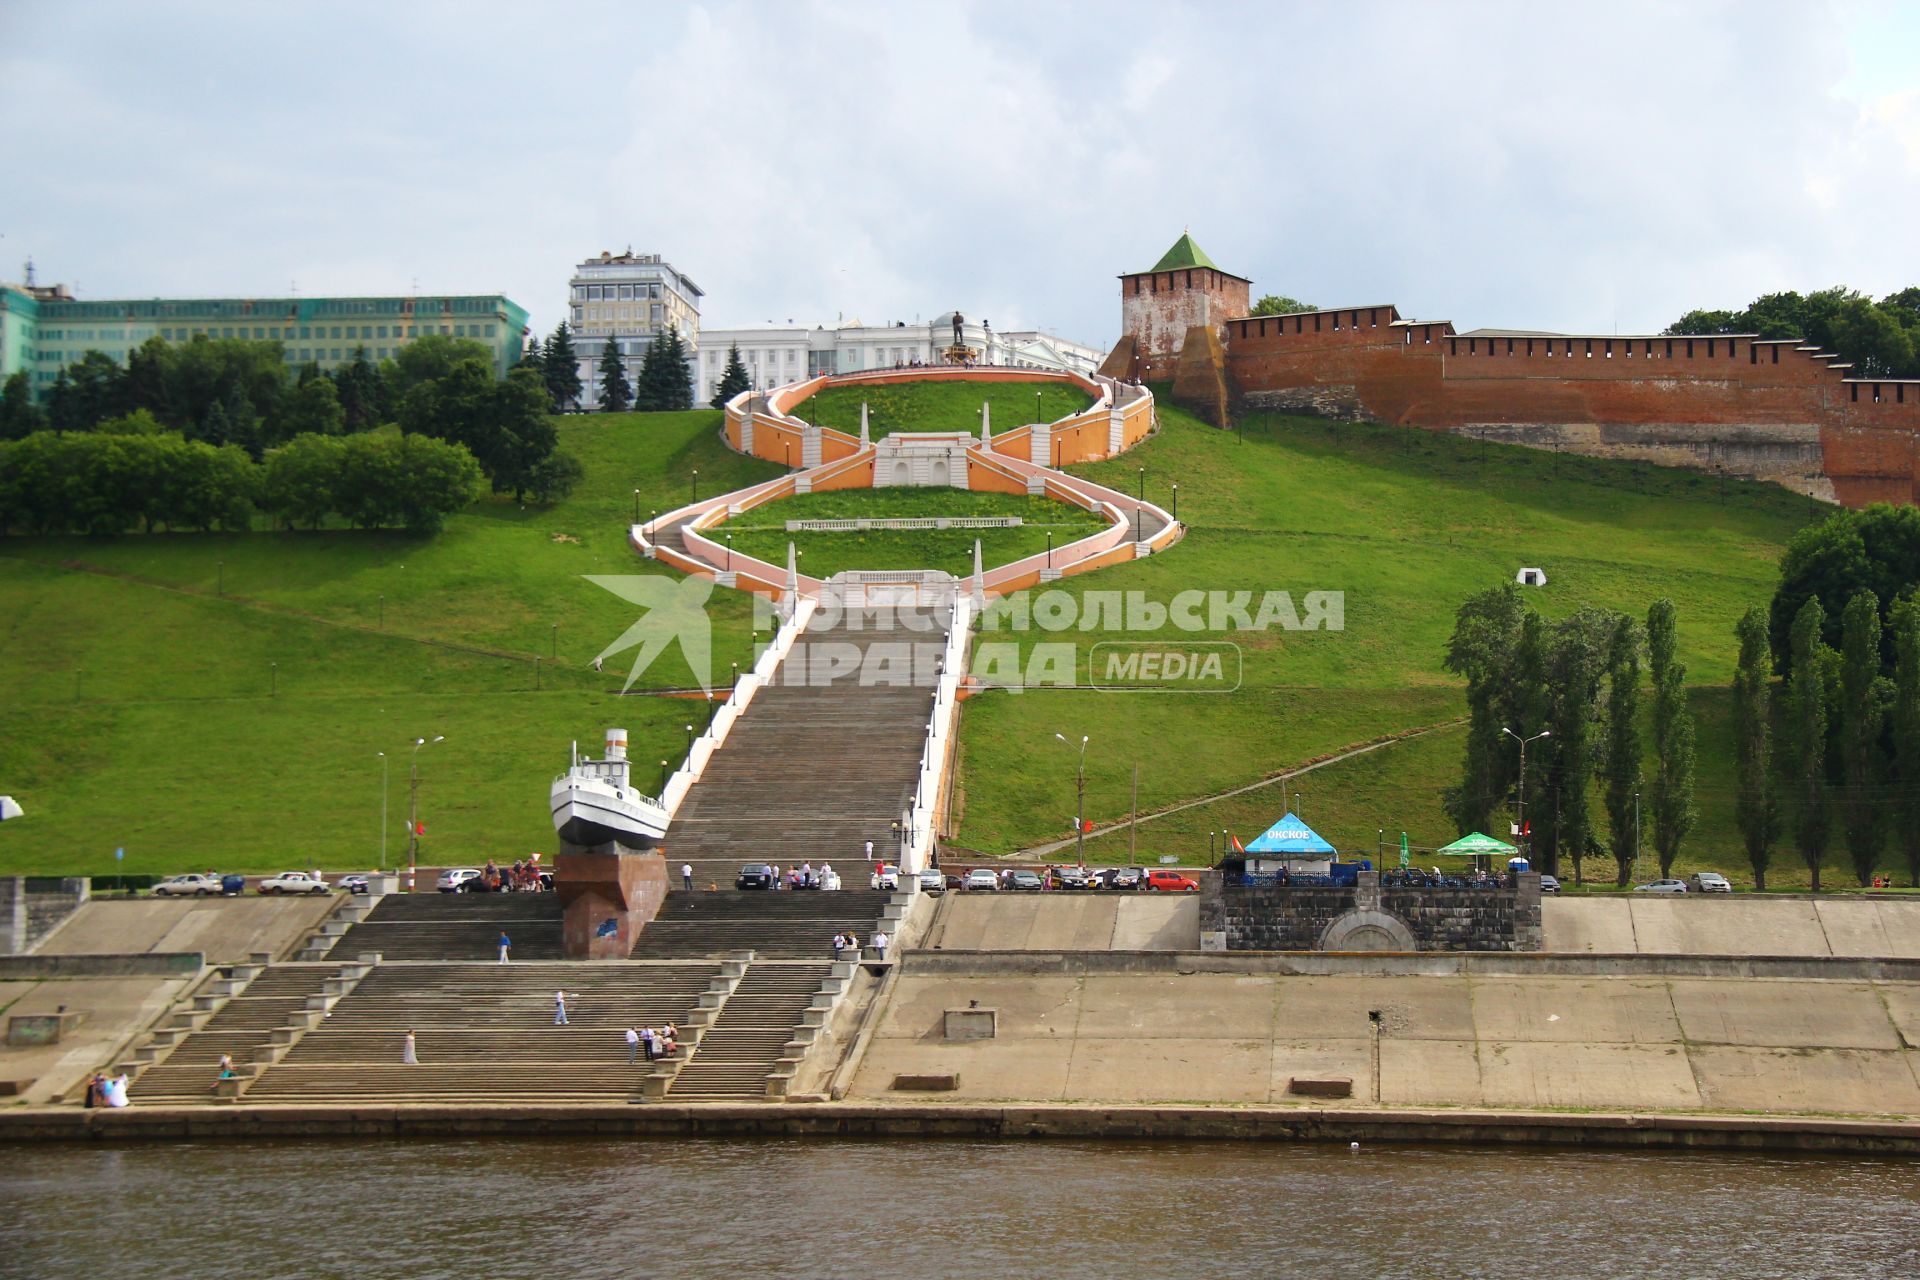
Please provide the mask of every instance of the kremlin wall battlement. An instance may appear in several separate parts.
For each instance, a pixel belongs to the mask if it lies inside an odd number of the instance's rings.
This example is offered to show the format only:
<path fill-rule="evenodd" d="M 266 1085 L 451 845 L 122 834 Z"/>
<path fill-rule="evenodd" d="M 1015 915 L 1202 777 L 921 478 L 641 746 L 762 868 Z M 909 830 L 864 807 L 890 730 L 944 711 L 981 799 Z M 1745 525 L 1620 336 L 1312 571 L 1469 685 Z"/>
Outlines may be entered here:
<path fill-rule="evenodd" d="M 1123 335 L 1101 371 L 1112 376 L 1175 381 L 1175 399 L 1190 400 L 1217 420 L 1220 403 L 1435 430 L 1598 456 L 1631 458 L 1777 482 L 1853 508 L 1875 502 L 1920 503 L 1920 381 L 1853 378 L 1848 363 L 1795 339 L 1771 340 L 1750 335 L 1676 336 L 1567 335 L 1505 330 L 1458 332 L 1450 322 L 1411 321 L 1386 304 L 1257 317 L 1248 315 L 1249 282 L 1217 269 L 1186 235 L 1152 271 L 1122 276 Z M 1221 344 L 1224 385 L 1215 395 L 1182 384 L 1209 362 L 1179 359 L 1190 336 L 1212 332 Z"/>

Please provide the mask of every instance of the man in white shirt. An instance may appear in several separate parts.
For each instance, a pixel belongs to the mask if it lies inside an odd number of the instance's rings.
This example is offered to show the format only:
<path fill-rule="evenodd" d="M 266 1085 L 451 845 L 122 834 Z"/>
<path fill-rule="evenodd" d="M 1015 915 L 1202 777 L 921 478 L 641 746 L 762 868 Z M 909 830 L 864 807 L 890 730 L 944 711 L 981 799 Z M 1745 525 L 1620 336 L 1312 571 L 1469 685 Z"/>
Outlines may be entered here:
<path fill-rule="evenodd" d="M 567 993 L 562 989 L 555 992 L 555 1010 L 554 1025 L 561 1026 L 569 1025 L 566 1002 L 570 994 L 577 999 L 577 993 Z"/>
<path fill-rule="evenodd" d="M 871 940 L 871 944 L 877 954 L 877 958 L 884 961 L 886 957 L 886 950 L 889 943 L 888 935 L 883 931 L 876 931 Z"/>
<path fill-rule="evenodd" d="M 625 1037 L 629 1050 L 628 1066 L 635 1065 L 638 1057 L 640 1042 L 640 1038 L 636 1028 L 630 1027 L 625 1032 Z"/>
<path fill-rule="evenodd" d="M 683 863 L 681 870 L 683 881 L 683 887 L 685 891 L 691 891 L 693 887 L 693 869 L 690 863 Z"/>

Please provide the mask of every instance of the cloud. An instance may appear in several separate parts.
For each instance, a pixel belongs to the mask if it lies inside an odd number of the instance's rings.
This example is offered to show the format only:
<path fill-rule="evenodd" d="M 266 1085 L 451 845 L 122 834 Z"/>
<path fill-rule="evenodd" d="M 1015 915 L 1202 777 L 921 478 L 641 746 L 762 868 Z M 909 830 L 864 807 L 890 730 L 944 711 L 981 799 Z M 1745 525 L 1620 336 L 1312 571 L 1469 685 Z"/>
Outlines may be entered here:
<path fill-rule="evenodd" d="M 1499 4 L 1328 6 L 1035 5 L 1030 2 L 949 6 L 837 3 L 252 6 L 8 6 L 0 20 L 0 162 L 11 176 L 0 254 L 36 257 L 44 278 L 80 279 L 91 297 L 301 292 L 506 291 L 551 328 L 573 263 L 606 248 L 661 252 L 707 289 L 707 322 L 910 320 L 956 306 L 1008 329 L 1037 323 L 1100 345 L 1117 335 L 1116 273 L 1150 264 L 1183 229 L 1257 288 L 1332 304 L 1388 302 L 1432 319 L 1576 330 L 1655 330 L 1691 306 L 1736 305 L 1765 290 L 1846 282 L 1879 295 L 1920 279 L 1920 248 L 1902 231 L 1920 194 L 1920 96 L 1883 68 L 1912 66 L 1912 24 L 1895 8 L 1713 3 L 1572 10 Z"/>

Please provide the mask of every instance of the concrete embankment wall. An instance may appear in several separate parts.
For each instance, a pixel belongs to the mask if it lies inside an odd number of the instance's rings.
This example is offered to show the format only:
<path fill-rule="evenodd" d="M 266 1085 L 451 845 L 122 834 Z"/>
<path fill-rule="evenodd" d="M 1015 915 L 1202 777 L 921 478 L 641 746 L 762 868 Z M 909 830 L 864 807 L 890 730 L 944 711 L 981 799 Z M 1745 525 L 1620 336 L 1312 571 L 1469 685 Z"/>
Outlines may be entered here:
<path fill-rule="evenodd" d="M 1831 897 L 1827 898 L 1731 895 L 1662 896 L 1550 899 L 1541 904 L 1545 949 L 1550 952 L 1572 952 L 1742 956 L 1760 953 L 1775 956 L 1920 958 L 1920 898 Z"/>
<path fill-rule="evenodd" d="M 925 947 L 969 951 L 1190 951 L 1199 946 L 1199 903 L 1196 895 L 1147 893 L 961 893 L 948 896 Z"/>
<path fill-rule="evenodd" d="M 1059 1107 L 1055 1106 L 788 1104 L 730 1105 L 555 1105 L 298 1107 L 254 1106 L 93 1111 L 71 1108 L 0 1111 L 0 1143 L 35 1141 L 279 1140 L 316 1137 L 399 1138 L 510 1136 L 622 1138 L 802 1136 L 824 1138 L 1130 1139 L 1515 1144 L 1898 1154 L 1920 1154 L 1920 1124 L 1847 1119 L 1615 1114 L 1537 1114 L 1468 1110 L 1425 1112 L 1357 1108 Z"/>
<path fill-rule="evenodd" d="M 1542 899 L 1541 922 L 1545 952 L 1627 955 L 1920 958 L 1920 898 L 1758 896 L 1737 894 Z M 952 894 L 927 947 L 963 951 L 1192 951 L 1200 947 L 1198 895 L 1070 893 L 1010 894 Z"/>
<path fill-rule="evenodd" d="M 118 899 L 98 896 L 83 906 L 36 948 L 35 955 L 95 955 L 152 952 L 200 952 L 210 964 L 239 963 L 256 953 L 271 953 L 277 959 L 287 958 L 342 901 L 340 894 L 315 897 L 161 898 Z"/>
<path fill-rule="evenodd" d="M 1353 970 L 1302 975 L 1229 962 L 1299 959 L 1227 955 L 1151 957 L 1128 973 L 1118 957 L 1060 958 L 1019 966 L 994 956 L 970 968 L 963 957 L 909 955 L 848 1095 L 854 1101 L 892 1097 L 895 1077 L 958 1072 L 955 1101 L 1137 1105 L 1194 1103 L 1688 1112 L 1708 1110 L 1920 1117 L 1920 972 L 1908 965 L 1891 967 L 1903 980 L 1874 980 L 1862 962 L 1837 962 L 1831 976 L 1763 979 L 1632 972 L 1633 957 L 1591 957 L 1591 973 L 1566 977 L 1544 968 L 1580 958 L 1540 956 L 1536 972 L 1475 973 L 1482 960 L 1522 967 L 1530 957 L 1317 957 Z M 991 1039 L 947 1041 L 944 1011 L 975 1006 L 997 1010 L 997 1034 Z M 1293 1078 L 1350 1080 L 1351 1100 L 1318 1104 L 1289 1092 Z M 1452 974 L 1368 972 L 1395 962 L 1458 965 Z M 1709 973 L 1711 960 L 1685 961 Z"/>

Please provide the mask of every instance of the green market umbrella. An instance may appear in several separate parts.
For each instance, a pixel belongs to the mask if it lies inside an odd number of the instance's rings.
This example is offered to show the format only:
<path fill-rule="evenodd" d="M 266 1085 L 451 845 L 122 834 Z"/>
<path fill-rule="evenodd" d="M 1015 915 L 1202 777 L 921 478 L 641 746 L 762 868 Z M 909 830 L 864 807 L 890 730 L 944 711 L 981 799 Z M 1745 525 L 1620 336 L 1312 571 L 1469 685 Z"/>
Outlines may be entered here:
<path fill-rule="evenodd" d="M 1518 851 L 1516 847 L 1475 831 L 1435 851 L 1439 854 L 1466 856 L 1488 856 L 1498 854 L 1512 854 Z"/>

